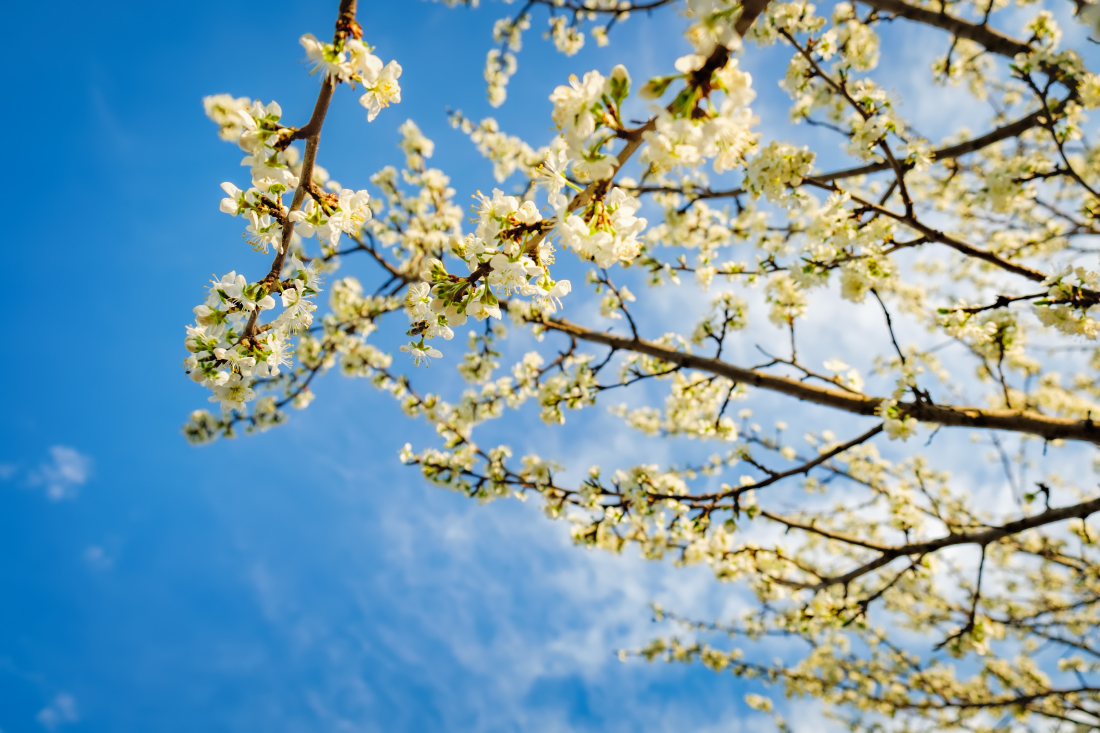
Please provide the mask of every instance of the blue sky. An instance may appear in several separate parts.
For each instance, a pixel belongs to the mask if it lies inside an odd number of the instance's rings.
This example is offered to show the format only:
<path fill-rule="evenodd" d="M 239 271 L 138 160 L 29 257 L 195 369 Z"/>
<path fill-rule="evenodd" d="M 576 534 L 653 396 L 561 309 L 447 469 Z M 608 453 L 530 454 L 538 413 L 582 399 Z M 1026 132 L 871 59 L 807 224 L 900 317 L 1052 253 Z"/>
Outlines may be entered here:
<path fill-rule="evenodd" d="M 287 120 L 306 120 L 317 85 L 304 71 L 299 35 L 329 35 L 336 3 L 191 1 L 184 3 L 22 3 L 7 9 L 12 35 L 3 47 L 7 107 L 10 186 L 21 194 L 6 232 L 14 261 L 8 299 L 9 357 L 1 361 L 0 530 L 0 732 L 41 731 L 764 730 L 742 701 L 746 684 L 702 669 L 618 662 L 614 652 L 650 638 L 649 600 L 706 617 L 738 607 L 742 591 L 714 583 L 707 573 L 573 549 L 565 526 L 548 522 L 533 503 L 502 502 L 483 507 L 429 486 L 396 460 L 401 444 L 431 445 L 431 431 L 407 421 L 388 397 L 334 375 L 318 383 L 316 403 L 277 431 L 200 448 L 185 444 L 179 426 L 206 398 L 181 372 L 183 327 L 210 274 L 264 266 L 240 241 L 239 223 L 217 212 L 218 182 L 240 179 L 239 152 L 219 140 L 200 109 L 203 95 L 224 92 L 280 101 Z M 406 0 L 363 4 L 359 19 L 380 56 L 403 64 L 403 102 L 368 125 L 352 94 L 338 94 L 325 129 L 319 161 L 347 186 L 362 187 L 383 164 L 401 165 L 396 127 L 410 117 L 438 144 L 432 163 L 451 175 L 462 206 L 474 190 L 494 187 L 490 167 L 446 121 L 445 108 L 459 108 L 473 118 L 495 113 L 504 128 L 538 144 L 550 137 L 548 92 L 570 74 L 609 66 L 625 57 L 636 80 L 665 69 L 683 45 L 660 37 L 661 25 L 631 19 L 610 47 L 563 59 L 540 38 L 544 16 L 536 15 L 506 107 L 494 113 L 485 102 L 481 71 L 494 19 L 513 9 L 492 2 L 475 13 Z M 608 438 L 613 422 L 604 414 L 578 417 L 578 431 L 545 437 L 548 454 L 644 451 L 634 438 Z M 923 109 L 919 98 L 913 114 L 931 126 L 944 121 L 945 108 Z M 786 64 L 773 49 L 756 53 L 749 65 Z M 770 87 L 758 106 L 785 116 Z M 523 424 L 513 421 L 492 429 L 500 436 Z M 808 142 L 826 133 L 801 130 Z M 455 379 L 445 364 L 438 378 Z"/>

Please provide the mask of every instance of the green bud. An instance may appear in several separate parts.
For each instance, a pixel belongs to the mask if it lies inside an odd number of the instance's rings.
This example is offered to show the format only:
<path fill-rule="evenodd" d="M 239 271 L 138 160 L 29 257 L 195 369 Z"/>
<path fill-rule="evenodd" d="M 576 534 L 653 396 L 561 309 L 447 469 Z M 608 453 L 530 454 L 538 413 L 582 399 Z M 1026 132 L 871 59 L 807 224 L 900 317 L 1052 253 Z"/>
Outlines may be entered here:
<path fill-rule="evenodd" d="M 628 71 L 622 64 L 618 64 L 612 70 L 609 82 L 610 97 L 619 105 L 629 94 L 631 80 Z"/>
<path fill-rule="evenodd" d="M 645 99 L 657 99 L 663 95 L 671 83 L 678 76 L 670 76 L 666 77 L 656 77 L 648 81 L 639 92 L 639 96 Z"/>

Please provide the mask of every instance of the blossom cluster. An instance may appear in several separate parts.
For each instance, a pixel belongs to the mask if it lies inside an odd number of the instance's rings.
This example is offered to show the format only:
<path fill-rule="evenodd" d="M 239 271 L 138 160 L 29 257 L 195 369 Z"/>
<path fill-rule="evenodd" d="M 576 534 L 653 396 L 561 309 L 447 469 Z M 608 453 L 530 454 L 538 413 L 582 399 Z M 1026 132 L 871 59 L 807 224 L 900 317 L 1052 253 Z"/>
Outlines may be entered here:
<path fill-rule="evenodd" d="M 450 119 L 489 161 L 500 188 L 477 198 L 467 227 L 448 176 L 430 165 L 436 145 L 410 120 L 400 126 L 404 171 L 388 166 L 371 177 L 371 194 L 342 186 L 297 152 L 277 106 L 217 96 L 206 103 L 224 138 L 241 143 L 254 176 L 247 191 L 226 183 L 222 210 L 245 219 L 254 246 L 277 251 L 271 274 L 255 283 L 234 272 L 214 283 L 188 331 L 188 371 L 212 390 L 224 413 L 197 412 L 186 432 L 197 441 L 279 423 L 283 405 L 308 405 L 312 378 L 331 370 L 370 382 L 436 431 L 442 444 L 400 454 L 431 482 L 481 501 L 537 495 L 547 516 L 567 521 L 578 545 L 709 566 L 719 580 L 746 582 L 760 602 L 737 620 L 707 628 L 755 642 L 777 633 L 809 641 L 803 660 L 769 665 L 705 643 L 658 640 L 639 653 L 762 677 L 865 714 L 851 729 L 973 729 L 983 714 L 1021 731 L 1048 711 L 1053 725 L 1082 716 L 1096 686 L 1074 691 L 1070 674 L 1100 675 L 1100 664 L 1064 654 L 1058 663 L 1034 662 L 1040 642 L 1074 655 L 1100 617 L 1095 603 L 1096 524 L 1028 505 L 1045 492 L 1048 508 L 1085 518 L 1094 508 L 1057 457 L 1043 465 L 1037 453 L 1094 442 L 1100 395 L 1095 309 L 1100 300 L 1094 241 L 1100 228 L 1100 152 L 1086 114 L 1100 104 L 1100 81 L 1061 40 L 1051 13 L 1040 12 L 1014 37 L 999 4 L 927 11 L 909 0 L 836 2 L 826 16 L 805 0 L 750 5 L 731 0 L 677 2 L 693 51 L 635 90 L 625 66 L 573 76 L 550 95 L 555 133 L 529 144 L 488 118 L 476 123 L 455 112 Z M 550 428 L 601 402 L 645 443 L 673 438 L 676 463 L 662 464 L 649 455 L 577 474 L 524 446 L 478 446 L 476 428 L 527 404 Z M 890 49 L 878 39 L 883 23 L 913 23 L 920 16 L 945 36 L 922 70 L 949 87 L 928 92 L 990 101 L 995 119 L 932 143 L 913 133 L 886 67 L 867 79 Z M 933 462 L 934 452 L 967 428 L 989 447 L 992 463 L 1008 477 L 1016 502 L 983 503 Z M 787 48 L 788 64 L 753 66 L 759 89 L 778 81 L 790 96 L 794 132 L 757 133 L 753 83 L 737 32 L 755 11 L 747 41 Z M 617 22 L 639 8 L 661 13 L 660 0 L 568 0 L 553 5 L 548 36 L 565 55 L 580 49 L 591 21 Z M 456 397 L 433 373 L 427 394 L 380 343 L 379 320 L 399 310 L 409 319 L 403 351 L 415 366 L 443 357 L 437 340 L 466 342 Z M 328 82 L 374 85 L 387 68 L 365 58 L 338 30 L 336 42 L 303 42 Z M 496 27 L 486 75 L 498 104 L 530 23 L 531 3 Z M 556 247 L 590 264 L 591 312 L 564 317 L 555 313 L 574 286 L 554 276 Z M 936 648 L 981 671 L 961 681 L 937 652 L 917 658 L 870 622 L 883 619 L 938 636 Z M 801 146 L 809 123 L 839 135 L 836 157 Z M 376 282 L 332 274 L 355 254 L 375 268 Z M 328 277 L 329 311 L 313 311 L 322 273 Z M 793 411 L 765 428 L 757 414 L 785 404 Z M 505 337 L 527 331 L 539 345 L 515 351 Z M 750 708 L 773 713 L 769 698 L 750 696 Z M 971 555 L 936 552 L 947 545 L 971 545 Z M 282 203 L 295 188 L 301 207 Z M 667 296 L 643 284 L 677 287 Z M 1030 529 L 1009 531 L 1022 516 Z"/>
<path fill-rule="evenodd" d="M 557 126 L 568 158 L 573 164 L 573 173 L 580 182 L 609 178 L 616 169 L 616 159 L 607 147 L 615 140 L 614 130 L 618 113 L 617 106 L 629 92 L 630 78 L 624 66 L 618 64 L 613 71 L 610 78 L 606 78 L 597 71 L 588 71 L 580 80 L 574 75 L 570 77 L 569 84 L 557 86 L 549 98 L 554 105 L 551 117 Z"/>
<path fill-rule="evenodd" d="M 756 147 L 758 135 L 751 130 L 758 120 L 748 106 L 755 98 L 751 75 L 741 69 L 737 58 L 731 57 L 724 66 L 713 71 L 705 87 L 694 87 L 695 77 L 707 64 L 707 56 L 698 53 L 680 57 L 673 66 L 680 73 L 651 79 L 643 88 L 641 94 L 644 98 L 659 99 L 674 80 L 682 79 L 688 82 L 686 88 L 668 107 L 657 111 L 654 130 L 645 133 L 644 138 L 648 145 L 641 155 L 652 173 L 659 174 L 673 170 L 688 171 L 698 167 L 708 160 L 713 160 L 713 171 L 720 173 L 742 167 L 746 154 Z M 723 93 L 721 100 L 716 100 L 715 90 Z"/>
<path fill-rule="evenodd" d="M 321 42 L 311 34 L 301 36 L 300 42 L 314 66 L 314 72 L 319 71 L 328 79 L 353 84 L 362 84 L 365 93 L 359 99 L 361 105 L 366 108 L 368 121 L 373 121 L 384 107 L 401 102 L 401 89 L 398 81 L 403 69 L 395 60 L 384 64 L 380 58 L 370 53 L 373 49 L 357 37 L 343 38 L 337 43 Z"/>
<path fill-rule="evenodd" d="M 437 258 L 430 258 L 421 272 L 421 281 L 410 286 L 406 307 L 412 326 L 408 334 L 418 339 L 401 348 L 411 354 L 418 365 L 427 358 L 441 356 L 440 352 L 425 345 L 425 339 L 441 336 L 448 340 L 453 337 L 452 326 L 461 326 L 469 316 L 481 321 L 490 317 L 501 318 L 499 295 L 517 294 L 532 297 L 544 308 L 554 310 L 572 289 L 569 280 L 554 281 L 547 266 L 553 262 L 553 247 L 546 235 L 553 224 L 545 221 L 533 201 L 522 201 L 495 188 L 491 197 L 479 193 L 475 210 L 478 218 L 475 231 L 463 238 L 453 236 L 450 242 L 450 254 L 464 261 L 470 273 L 469 277 L 459 277 L 448 272 L 443 262 Z"/>
<path fill-rule="evenodd" d="M 241 409 L 256 396 L 251 387 L 254 380 L 278 376 L 281 368 L 291 363 L 291 347 L 289 341 L 295 332 L 312 324 L 316 307 L 312 299 L 320 290 L 320 278 L 317 269 L 291 257 L 286 264 L 285 277 L 270 287 L 266 282 L 248 283 L 243 275 L 232 272 L 211 283 L 206 300 L 194 308 L 195 323 L 187 327 L 186 349 L 191 353 L 184 362 L 184 368 L 193 380 L 214 391 L 210 401 L 217 402 L 227 412 Z M 282 312 L 251 337 L 243 335 L 246 322 L 253 322 L 264 311 L 271 311 L 281 304 Z"/>
<path fill-rule="evenodd" d="M 245 191 L 229 181 L 222 184 L 221 211 L 245 219 L 245 237 L 260 253 L 275 249 L 275 259 L 268 275 L 255 283 L 234 271 L 213 282 L 203 303 L 194 308 L 195 322 L 187 327 L 185 370 L 193 380 L 212 390 L 211 401 L 219 403 L 225 415 L 244 412 L 245 404 L 256 399 L 255 383 L 276 379 L 292 362 L 292 338 L 312 326 L 317 306 L 313 298 L 321 292 L 323 261 L 296 256 L 302 253 L 302 239 L 316 236 L 331 254 L 344 234 L 356 236 L 373 216 L 369 192 L 340 188 L 314 160 L 304 161 L 292 144 L 298 129 L 283 125 L 280 105 L 221 94 L 204 98 L 205 113 L 218 125 L 221 139 L 234 142 L 247 154 L 241 164 L 250 168 L 251 184 Z M 300 41 L 316 71 L 321 71 L 327 84 L 362 84 L 367 92 L 360 98 L 371 120 L 389 103 L 400 101 L 399 64 L 384 64 L 360 38 L 355 24 L 350 33 L 338 33 L 335 43 L 322 43 L 308 33 Z M 205 435 L 213 419 L 205 413 L 195 414 L 189 434 Z M 267 399 L 252 421 L 276 414 L 274 402 Z M 283 196 L 297 192 L 293 208 L 284 202 Z M 280 313 L 264 322 L 264 317 L 278 308 Z"/>

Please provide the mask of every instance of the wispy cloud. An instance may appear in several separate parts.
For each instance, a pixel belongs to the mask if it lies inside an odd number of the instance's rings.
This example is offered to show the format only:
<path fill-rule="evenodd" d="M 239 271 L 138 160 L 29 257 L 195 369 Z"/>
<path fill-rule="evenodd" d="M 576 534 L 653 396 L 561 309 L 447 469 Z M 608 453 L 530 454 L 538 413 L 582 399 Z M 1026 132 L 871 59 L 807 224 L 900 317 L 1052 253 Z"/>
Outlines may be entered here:
<path fill-rule="evenodd" d="M 80 718 L 77 711 L 75 699 L 69 693 L 58 693 L 51 702 L 37 714 L 36 719 L 43 727 L 50 731 L 54 731 L 64 725 L 78 722 Z"/>
<path fill-rule="evenodd" d="M 50 460 L 39 464 L 37 468 L 28 472 L 26 483 L 30 486 L 43 486 L 47 496 L 52 502 L 75 498 L 79 488 L 87 482 L 92 473 L 92 458 L 71 447 L 56 444 L 49 449 Z"/>
<path fill-rule="evenodd" d="M 83 553 L 83 557 L 88 566 L 95 570 L 109 570 L 114 564 L 115 559 L 105 548 L 99 545 L 91 545 L 86 547 Z"/>

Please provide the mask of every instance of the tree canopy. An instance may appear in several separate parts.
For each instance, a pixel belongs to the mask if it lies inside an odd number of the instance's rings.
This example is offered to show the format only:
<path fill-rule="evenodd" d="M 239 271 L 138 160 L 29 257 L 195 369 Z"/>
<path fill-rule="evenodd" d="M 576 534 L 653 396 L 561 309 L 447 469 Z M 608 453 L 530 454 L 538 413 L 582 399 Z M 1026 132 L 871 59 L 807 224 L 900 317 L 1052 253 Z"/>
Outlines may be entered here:
<path fill-rule="evenodd" d="M 754 601 L 733 619 L 695 619 L 655 607 L 671 628 L 647 646 L 621 655 L 693 663 L 766 682 L 787 695 L 815 697 L 853 730 L 1100 730 L 1100 526 L 1089 520 L 1100 508 L 1093 461 L 1100 438 L 1100 322 L 1100 146 L 1088 112 L 1100 106 L 1100 78 L 1087 68 L 1099 55 L 1100 6 L 1081 0 L 1055 7 L 1021 0 L 861 0 L 827 5 L 760 0 L 528 0 L 496 23 L 483 71 L 491 105 L 505 105 L 526 30 L 540 23 L 565 58 L 590 41 L 613 47 L 621 23 L 651 23 L 654 42 L 688 50 L 658 76 L 636 80 L 625 64 L 562 77 L 549 96 L 553 139 L 530 142 L 454 111 L 450 120 L 492 164 L 497 188 L 477 195 L 468 220 L 446 173 L 429 165 L 435 146 L 412 120 L 401 123 L 403 167 L 378 170 L 363 190 L 342 187 L 323 168 L 322 132 L 333 94 L 355 92 L 372 126 L 390 118 L 401 99 L 401 49 L 370 47 L 369 12 L 340 0 L 332 39 L 300 38 L 320 89 L 311 118 L 292 127 L 277 103 L 219 93 L 204 100 L 221 137 L 241 147 L 250 180 L 223 183 L 222 212 L 239 218 L 267 273 L 255 281 L 233 271 L 212 282 L 187 329 L 185 370 L 218 407 L 192 413 L 184 432 L 196 444 L 277 426 L 313 399 L 316 377 L 331 370 L 364 379 L 438 432 L 438 444 L 406 448 L 400 458 L 433 483 L 482 501 L 537 496 L 549 518 L 566 521 L 578 546 L 712 567 L 717 579 L 750 588 Z M 609 467 L 577 465 L 553 444 L 482 444 L 476 428 L 514 411 L 513 424 L 576 425 L 575 412 L 600 404 L 612 413 L 622 433 L 667 444 L 665 460 Z M 924 88 L 917 104 L 962 111 L 927 133 L 905 115 L 903 91 Z M 778 85 L 790 98 L 787 110 L 753 106 L 758 91 Z M 786 67 L 745 69 L 771 45 L 783 49 Z M 907 43 L 927 44 L 928 60 L 918 69 L 900 62 Z M 768 698 L 750 694 L 748 702 L 787 728 Z M 439 373 L 452 363 L 468 385 L 459 391 Z M 570 441 L 598 443 L 607 436 L 569 433 Z M 337 269 L 364 259 L 361 279 Z M 775 641 L 796 652 L 769 659 Z M 381 326 L 401 320 L 404 340 Z M 466 352 L 451 340 L 465 326 Z"/>

